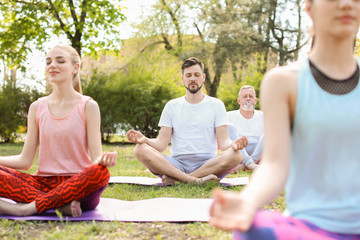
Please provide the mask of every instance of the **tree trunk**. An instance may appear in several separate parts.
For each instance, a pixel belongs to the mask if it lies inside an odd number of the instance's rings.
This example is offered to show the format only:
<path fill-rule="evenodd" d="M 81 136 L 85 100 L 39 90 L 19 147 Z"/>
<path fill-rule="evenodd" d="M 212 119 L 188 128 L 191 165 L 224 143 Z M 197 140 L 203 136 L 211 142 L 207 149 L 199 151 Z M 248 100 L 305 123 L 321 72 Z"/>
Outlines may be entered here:
<path fill-rule="evenodd" d="M 3 69 L 4 73 L 4 84 L 7 84 L 9 77 L 8 73 L 8 69 L 5 63 L 4 64 L 4 71 Z"/>
<path fill-rule="evenodd" d="M 298 32 L 296 44 L 296 49 L 297 49 L 294 54 L 295 61 L 296 60 L 298 59 L 298 55 L 301 43 L 300 44 L 302 32 L 301 29 L 302 16 L 301 15 L 302 10 L 301 7 L 301 2 L 300 0 L 296 0 L 297 9 L 298 17 Z"/>
<path fill-rule="evenodd" d="M 82 54 L 81 53 L 82 48 L 81 43 L 81 39 L 82 35 L 80 31 L 77 30 L 75 34 L 75 36 L 68 40 L 70 40 L 72 44 L 73 49 L 74 47 L 78 53 L 81 59 Z"/>
<path fill-rule="evenodd" d="M 16 87 L 16 79 L 17 81 L 16 77 L 17 69 L 15 68 L 10 70 L 11 72 L 10 83 L 9 81 L 10 85 L 11 86 L 14 88 Z"/>
<path fill-rule="evenodd" d="M 221 72 L 215 74 L 214 79 L 210 87 L 210 92 L 208 92 L 209 96 L 216 97 L 217 97 L 217 91 L 221 78 L 221 74 L 222 76 Z"/>

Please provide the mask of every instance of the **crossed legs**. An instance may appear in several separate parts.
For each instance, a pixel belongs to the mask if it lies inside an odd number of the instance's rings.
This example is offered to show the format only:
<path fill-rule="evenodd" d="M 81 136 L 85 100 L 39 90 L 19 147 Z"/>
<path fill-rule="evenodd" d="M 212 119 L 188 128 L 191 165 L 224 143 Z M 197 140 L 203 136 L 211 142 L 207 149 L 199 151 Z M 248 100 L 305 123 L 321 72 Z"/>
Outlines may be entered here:
<path fill-rule="evenodd" d="M 144 144 L 137 144 L 134 150 L 135 157 L 146 166 L 149 170 L 155 174 L 163 175 L 163 185 L 170 184 L 175 180 L 183 182 L 194 183 L 200 184 L 207 181 L 214 180 L 219 180 L 218 176 L 219 177 L 226 175 L 230 171 L 243 160 L 240 151 L 235 151 L 231 148 L 222 153 L 216 157 L 208 161 L 203 165 L 192 173 L 188 174 L 180 170 L 171 164 L 163 155 L 163 154 L 148 145 L 143 143 Z"/>
<path fill-rule="evenodd" d="M 244 159 L 243 162 L 238 165 L 234 170 L 236 172 L 242 171 L 246 169 L 250 170 L 251 171 L 255 170 L 261 157 L 263 148 L 264 140 L 264 136 L 263 134 L 257 142 L 253 142 L 249 141 L 248 145 L 243 149 L 241 151 Z M 227 129 L 228 129 L 229 136 L 231 140 L 235 140 L 239 137 L 236 131 L 236 128 L 231 124 L 229 124 Z"/>
<path fill-rule="evenodd" d="M 80 216 L 82 212 L 81 208 L 82 200 L 88 196 L 100 197 L 101 193 L 105 188 L 109 179 L 110 175 L 106 167 L 96 164 L 90 166 L 80 173 L 71 177 L 62 176 L 46 177 L 37 177 L 11 169 L 0 167 L 0 180 L 3 184 L 3 188 L 0 189 L 0 196 L 10 198 L 20 203 L 12 204 L 0 199 L 0 214 L 7 214 L 19 216 L 31 215 L 35 213 L 41 213 L 49 209 L 57 208 L 65 214 L 76 216 Z M 96 207 L 99 201 L 92 201 L 90 204 L 84 203 L 85 208 L 91 207 Z"/>
<path fill-rule="evenodd" d="M 0 200 L 0 215 L 4 215 L 23 216 L 27 216 L 32 215 L 38 213 L 35 201 L 28 203 L 10 203 L 4 200 Z M 73 201 L 63 206 L 58 208 L 58 210 L 62 213 L 66 215 L 72 215 L 73 217 L 77 217 L 82 215 L 82 210 L 80 206 L 80 202 L 75 200 L 73 200 Z"/>

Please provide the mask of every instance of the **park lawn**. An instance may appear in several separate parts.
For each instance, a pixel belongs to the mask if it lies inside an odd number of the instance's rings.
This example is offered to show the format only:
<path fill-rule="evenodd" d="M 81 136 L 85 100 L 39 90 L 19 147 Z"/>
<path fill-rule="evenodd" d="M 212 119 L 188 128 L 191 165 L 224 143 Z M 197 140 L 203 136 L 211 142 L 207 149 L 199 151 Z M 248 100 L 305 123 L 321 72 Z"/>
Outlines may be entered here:
<path fill-rule="evenodd" d="M 145 223 L 101 222 L 46 222 L 24 221 L 12 221 L 4 219 L 0 219 L 0 239 L 232 239 L 231 233 L 220 230 L 210 226 L 206 223 L 167 223 L 163 222 Z M 212 189 L 219 188 L 235 191 L 240 191 L 242 186 L 222 187 L 215 183 L 208 183 L 201 186 L 190 184 L 179 184 L 169 187 L 144 186 L 125 184 L 115 184 L 109 185 L 102 195 L 102 197 L 115 198 L 123 200 L 139 200 L 160 197 L 197 198 L 211 198 Z M 118 163 L 115 167 L 110 168 L 111 176 L 141 176 L 154 177 L 151 173 L 147 172 L 145 167 L 134 158 L 133 151 L 134 145 L 126 144 L 111 144 L 102 146 L 104 151 L 117 151 L 118 155 L 117 159 Z M 20 153 L 22 149 L 23 143 L 16 143 L 14 144 L 0 144 L 0 156 L 16 154 Z M 285 206 L 285 202 L 283 194 L 264 208 L 283 211 Z M 249 172 L 243 172 L 238 174 L 231 174 L 227 177 L 251 176 Z M 29 174 L 37 171 L 37 156 L 32 167 L 28 170 Z"/>

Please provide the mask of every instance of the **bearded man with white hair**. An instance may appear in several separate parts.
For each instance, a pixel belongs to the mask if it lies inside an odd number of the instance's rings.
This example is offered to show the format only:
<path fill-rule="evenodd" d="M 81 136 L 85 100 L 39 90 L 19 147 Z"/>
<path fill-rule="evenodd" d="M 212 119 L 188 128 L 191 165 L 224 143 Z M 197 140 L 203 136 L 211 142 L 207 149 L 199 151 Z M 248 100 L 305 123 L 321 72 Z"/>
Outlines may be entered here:
<path fill-rule="evenodd" d="M 236 139 L 242 136 L 246 136 L 248 140 L 248 144 L 246 148 L 241 151 L 244 158 L 243 162 L 236 167 L 235 172 L 247 169 L 251 171 L 255 170 L 261 157 L 263 146 L 264 127 L 264 123 L 263 112 L 255 109 L 257 101 L 256 94 L 254 87 L 249 85 L 246 85 L 241 88 L 239 92 L 237 101 L 240 106 L 239 110 L 236 110 L 227 112 L 228 122 L 228 128 L 230 139 Z"/>

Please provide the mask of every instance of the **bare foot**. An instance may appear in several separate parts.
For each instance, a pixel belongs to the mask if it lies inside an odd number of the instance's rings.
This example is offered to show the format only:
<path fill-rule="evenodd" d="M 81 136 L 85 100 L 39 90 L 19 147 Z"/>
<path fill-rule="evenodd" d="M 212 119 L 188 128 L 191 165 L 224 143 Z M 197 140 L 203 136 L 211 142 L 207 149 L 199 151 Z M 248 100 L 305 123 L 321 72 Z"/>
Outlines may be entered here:
<path fill-rule="evenodd" d="M 214 181 L 219 182 L 220 180 L 216 175 L 212 174 L 206 176 L 204 176 L 206 177 L 198 178 L 193 182 L 196 184 L 203 184 L 210 181 Z"/>
<path fill-rule="evenodd" d="M 28 216 L 37 213 L 35 202 L 27 203 L 17 203 L 9 199 L 1 199 L 0 202 L 0 215 L 5 215 L 24 216 Z"/>
<path fill-rule="evenodd" d="M 250 163 L 246 168 L 252 172 L 258 167 L 258 164 L 254 163 Z"/>
<path fill-rule="evenodd" d="M 82 215 L 82 211 L 80 206 L 80 202 L 75 200 L 70 203 L 58 208 L 58 210 L 62 213 L 66 215 L 71 215 L 73 217 L 78 217 Z"/>
<path fill-rule="evenodd" d="M 233 171 L 233 173 L 237 173 L 245 170 L 246 168 L 245 164 L 241 163 L 235 167 Z"/>
<path fill-rule="evenodd" d="M 162 178 L 162 184 L 163 186 L 167 186 L 174 185 L 175 183 L 175 179 L 172 178 L 165 175 L 163 175 Z"/>

